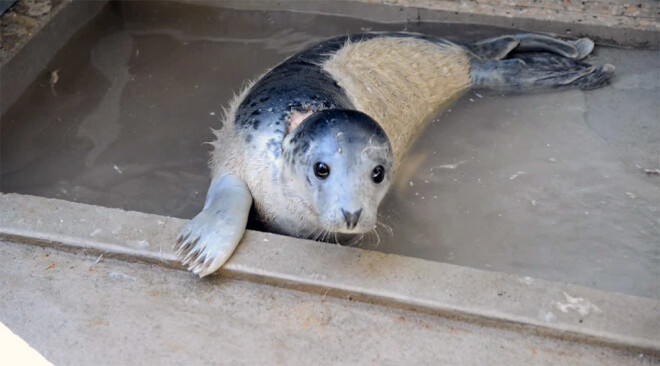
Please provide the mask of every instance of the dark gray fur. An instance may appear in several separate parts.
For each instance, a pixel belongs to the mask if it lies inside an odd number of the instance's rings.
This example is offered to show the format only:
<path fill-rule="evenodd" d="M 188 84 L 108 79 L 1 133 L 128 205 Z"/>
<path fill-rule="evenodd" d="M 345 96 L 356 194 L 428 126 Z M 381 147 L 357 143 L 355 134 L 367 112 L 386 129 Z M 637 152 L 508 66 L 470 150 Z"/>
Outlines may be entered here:
<path fill-rule="evenodd" d="M 238 108 L 235 121 L 237 134 L 249 144 L 254 141 L 251 129 L 270 135 L 281 142 L 288 130 L 288 117 L 291 111 L 309 109 L 316 111 L 328 109 L 354 109 L 345 92 L 332 77 L 322 70 L 321 64 L 342 47 L 347 41 L 359 42 L 381 37 L 407 37 L 421 39 L 441 45 L 452 44 L 446 40 L 419 34 L 399 32 L 374 32 L 354 34 L 335 38 L 323 42 L 290 58 L 266 74 L 250 91 Z M 518 34 L 487 39 L 463 46 L 471 56 L 471 75 L 474 86 L 509 91 L 524 91 L 532 89 L 577 87 L 583 89 L 593 89 L 607 84 L 614 70 L 612 65 L 594 67 L 579 60 L 591 52 L 594 43 L 586 39 L 567 41 L 540 34 Z M 277 158 L 279 146 L 270 145 L 269 149 Z"/>
<path fill-rule="evenodd" d="M 422 39 L 439 44 L 447 44 L 448 41 L 419 34 L 384 32 L 354 34 L 335 38 L 323 42 L 313 47 L 293 56 L 266 74 L 254 85 L 238 108 L 235 116 L 236 130 L 248 144 L 253 139 L 248 132 L 250 129 L 262 131 L 259 133 L 268 133 L 281 140 L 285 137 L 288 126 L 288 117 L 291 111 L 301 111 L 310 108 L 316 111 L 328 109 L 355 109 L 344 91 L 331 76 L 322 70 L 321 64 L 341 48 L 347 41 L 359 42 L 381 37 L 408 37 Z"/>
<path fill-rule="evenodd" d="M 388 174 L 390 174 L 393 166 L 391 149 L 389 140 L 385 132 L 377 122 L 367 115 L 361 112 L 352 110 L 328 109 L 314 114 L 305 120 L 289 137 L 289 143 L 292 148 L 285 151 L 283 158 L 293 164 L 297 163 L 308 164 L 308 151 L 312 145 L 321 144 L 325 137 L 342 133 L 346 144 L 372 145 L 379 145 L 388 146 L 389 151 L 385 159 L 378 162 L 385 167 Z"/>

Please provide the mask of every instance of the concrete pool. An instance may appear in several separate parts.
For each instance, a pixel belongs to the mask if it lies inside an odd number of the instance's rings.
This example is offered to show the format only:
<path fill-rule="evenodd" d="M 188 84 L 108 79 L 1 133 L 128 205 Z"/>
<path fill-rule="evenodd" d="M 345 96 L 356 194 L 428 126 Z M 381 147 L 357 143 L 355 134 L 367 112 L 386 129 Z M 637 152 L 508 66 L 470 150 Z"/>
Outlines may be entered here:
<path fill-rule="evenodd" d="M 472 91 L 432 124 L 411 151 L 381 209 L 379 236 L 368 236 L 361 247 L 392 253 L 660 299 L 660 219 L 660 176 L 645 172 L 660 168 L 660 108 L 656 102 L 660 83 L 659 52 L 599 47 L 589 61 L 597 64 L 610 63 L 618 67 L 613 85 L 599 90 L 504 96 L 485 91 Z M 299 50 L 334 35 L 367 30 L 407 30 L 448 37 L 460 42 L 514 31 L 509 29 L 459 24 L 370 22 L 342 16 L 222 9 L 168 3 L 108 8 L 74 37 L 52 60 L 26 92 L 2 117 L 2 192 L 15 192 L 190 219 L 200 210 L 209 181 L 207 164 L 211 127 L 218 128 L 223 106 L 244 83 Z M 50 85 L 51 74 L 57 70 L 58 82 Z"/>
<path fill-rule="evenodd" d="M 183 360 L 214 341 L 206 338 L 190 343 L 174 339 L 208 319 L 246 343 L 265 347 L 265 355 L 290 361 L 300 351 L 332 361 L 341 349 L 359 350 L 360 339 L 370 339 L 371 351 L 344 360 L 356 363 L 407 360 L 372 332 L 396 323 L 393 339 L 415 350 L 418 362 L 442 359 L 478 363 L 488 359 L 511 364 L 543 363 L 588 364 L 654 363 L 660 346 L 660 178 L 655 172 L 660 166 L 659 50 L 598 46 L 590 62 L 615 64 L 618 72 L 611 86 L 599 90 L 523 95 L 504 95 L 473 90 L 433 123 L 411 151 L 381 209 L 381 230 L 353 249 L 250 231 L 221 276 L 201 282 L 179 271 L 171 247 L 177 229 L 200 210 L 209 181 L 205 141 L 212 139 L 209 127 L 218 128 L 222 107 L 242 84 L 300 49 L 334 35 L 369 30 L 409 30 L 464 41 L 511 32 L 509 28 L 487 25 L 359 18 L 354 13 L 308 11 L 302 1 L 271 8 L 260 5 L 204 6 L 170 1 L 166 2 L 111 2 L 71 37 L 9 106 L 4 104 L 0 134 L 0 254 L 3 281 L 0 320 L 49 359 L 65 363 L 89 363 L 99 359 L 85 352 L 61 352 L 68 347 L 105 351 L 100 336 L 138 359 L 143 350 L 165 363 L 163 343 Z M 234 341 L 214 347 L 214 355 L 229 354 L 232 359 L 249 359 L 251 351 Z M 53 330 L 66 323 L 68 336 L 55 341 L 38 331 L 37 323 Z M 482 353 L 451 352 L 463 339 Z M 279 327 L 267 336 L 249 337 L 271 321 Z M 420 329 L 432 339 L 443 339 L 446 345 L 426 345 Z M 137 332 L 145 318 L 153 337 Z M 139 348 L 137 338 L 125 343 L 126 334 L 149 340 Z M 341 339 L 347 328 L 355 331 L 355 338 Z M 222 337 L 211 326 L 202 332 Z M 153 318 L 152 308 L 166 315 Z M 266 362 L 256 353 L 253 362 Z M 525 350 L 515 349 L 525 339 Z M 354 5 L 363 11 L 372 5 Z"/>

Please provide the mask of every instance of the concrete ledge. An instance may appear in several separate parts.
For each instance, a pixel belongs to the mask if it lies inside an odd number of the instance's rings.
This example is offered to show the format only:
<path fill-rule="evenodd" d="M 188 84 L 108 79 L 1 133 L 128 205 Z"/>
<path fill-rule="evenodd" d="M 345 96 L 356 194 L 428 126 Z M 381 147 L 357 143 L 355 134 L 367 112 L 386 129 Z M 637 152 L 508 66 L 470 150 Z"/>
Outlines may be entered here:
<path fill-rule="evenodd" d="M 417 312 L 303 292 L 254 282 L 217 277 L 210 281 L 201 281 L 185 272 L 142 263 L 129 263 L 103 257 L 60 251 L 51 248 L 0 241 L 0 321 L 55 365 L 187 365 L 191 364 L 264 365 L 522 365 L 591 365 L 608 366 L 660 364 L 660 357 L 530 334 L 509 329 L 496 328 Z"/>
<path fill-rule="evenodd" d="M 457 317 L 494 326 L 515 327 L 559 338 L 599 344 L 654 354 L 660 353 L 660 301 L 605 292 L 569 285 L 557 284 L 530 278 L 489 272 L 440 263 L 314 242 L 258 232 L 248 232 L 236 253 L 221 271 L 221 275 L 235 277 L 334 296 L 345 297 L 447 316 Z M 13 194 L 1 194 L 0 199 L 0 239 L 20 243 L 30 243 L 130 260 L 145 261 L 170 267 L 180 268 L 171 247 L 176 234 L 185 220 L 56 200 Z"/>
<path fill-rule="evenodd" d="M 470 22 L 482 24 L 517 28 L 540 32 L 550 32 L 581 37 L 587 36 L 602 43 L 615 44 L 625 46 L 658 48 L 659 44 L 658 33 L 660 26 L 658 19 L 659 6 L 657 1 L 649 0 L 642 0 L 631 3 L 614 0 L 590 0 L 573 2 L 564 0 L 509 1 L 499 0 L 443 0 L 439 1 L 419 0 L 355 0 L 362 2 L 374 4 L 378 3 L 419 9 L 421 18 L 428 20 Z"/>
<path fill-rule="evenodd" d="M 536 0 L 532 2 L 510 2 L 499 0 L 470 1 L 466 0 L 342 0 L 334 1 L 294 0 L 268 1 L 240 0 L 168 0 L 170 1 L 247 10 L 276 10 L 337 15 L 364 19 L 381 22 L 448 22 L 476 24 L 517 29 L 521 31 L 545 32 L 574 37 L 589 37 L 601 44 L 614 45 L 627 47 L 660 49 L 660 23 L 658 14 L 660 4 L 653 0 L 643 0 L 632 3 L 623 3 L 615 0 L 609 1 L 581 1 L 571 5 L 571 1 L 555 0 Z"/>
<path fill-rule="evenodd" d="M 23 38 L 11 45 L 11 49 L 7 49 L 0 62 L 1 71 L 0 86 L 0 115 L 4 114 L 8 109 L 46 66 L 53 56 L 69 39 L 78 29 L 84 25 L 98 13 L 108 1 L 106 0 L 99 0 L 95 1 L 60 1 L 45 18 L 39 22 L 35 28 L 30 30 Z"/>

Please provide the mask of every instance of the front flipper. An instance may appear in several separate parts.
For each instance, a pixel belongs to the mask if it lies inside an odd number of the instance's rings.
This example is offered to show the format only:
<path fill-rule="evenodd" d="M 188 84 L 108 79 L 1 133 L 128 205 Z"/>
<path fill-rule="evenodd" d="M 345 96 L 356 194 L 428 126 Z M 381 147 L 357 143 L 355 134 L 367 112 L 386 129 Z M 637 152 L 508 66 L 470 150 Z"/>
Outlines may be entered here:
<path fill-rule="evenodd" d="M 213 180 L 208 191 L 204 209 L 187 224 L 179 234 L 175 248 L 184 265 L 188 265 L 188 269 L 201 277 L 211 274 L 219 268 L 227 261 L 238 245 L 245 232 L 248 216 L 252 202 L 252 197 L 246 184 L 236 176 L 230 175 L 224 175 Z"/>

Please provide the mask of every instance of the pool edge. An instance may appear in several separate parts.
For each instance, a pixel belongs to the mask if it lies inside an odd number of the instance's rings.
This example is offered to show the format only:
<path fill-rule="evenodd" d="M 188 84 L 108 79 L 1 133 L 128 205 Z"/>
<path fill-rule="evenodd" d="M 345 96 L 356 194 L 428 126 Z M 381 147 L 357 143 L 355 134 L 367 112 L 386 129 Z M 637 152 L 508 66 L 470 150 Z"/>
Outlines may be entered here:
<path fill-rule="evenodd" d="M 248 231 L 236 253 L 218 274 L 225 276 L 331 296 L 345 298 L 461 319 L 490 326 L 512 328 L 567 340 L 594 344 L 650 354 L 660 354 L 660 340 L 657 336 L 657 328 L 660 317 L 660 301 L 523 277 L 353 248 L 349 248 L 258 232 Z M 0 194 L 0 207 L 4 208 L 0 214 L 0 239 L 15 243 L 34 244 L 90 255 L 102 255 L 129 261 L 147 262 L 165 267 L 183 269 L 177 262 L 172 247 L 173 239 L 186 220 L 19 194 Z"/>

